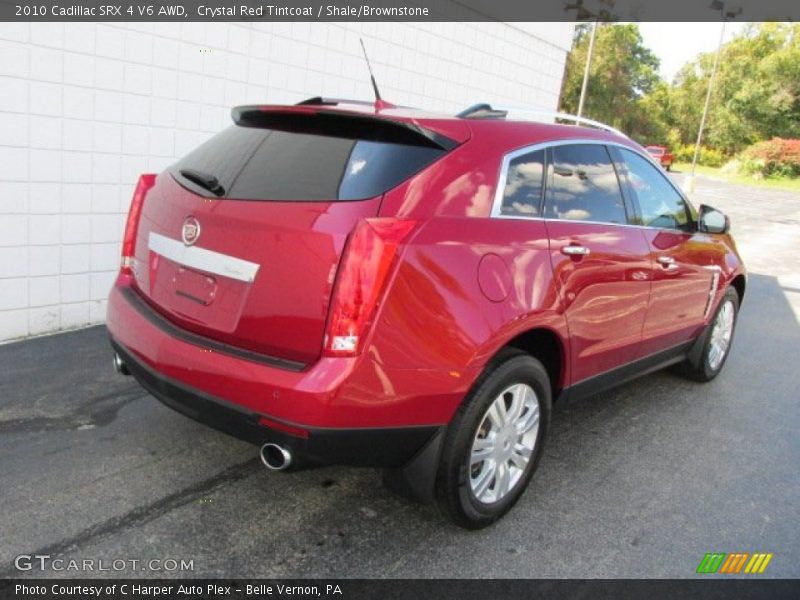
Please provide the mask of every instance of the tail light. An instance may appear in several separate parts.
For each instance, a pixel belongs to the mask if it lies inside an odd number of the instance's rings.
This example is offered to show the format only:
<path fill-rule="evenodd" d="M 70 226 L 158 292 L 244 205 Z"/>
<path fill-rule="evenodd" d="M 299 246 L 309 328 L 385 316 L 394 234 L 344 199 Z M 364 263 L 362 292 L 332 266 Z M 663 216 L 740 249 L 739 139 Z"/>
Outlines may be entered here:
<path fill-rule="evenodd" d="M 126 223 L 122 246 L 121 261 L 121 272 L 129 275 L 132 271 L 132 267 L 135 254 L 135 246 L 139 222 L 145 197 L 148 192 L 155 184 L 156 174 L 142 174 L 139 178 L 133 196 Z"/>
<path fill-rule="evenodd" d="M 335 286 L 323 353 L 328 356 L 355 356 L 361 352 L 366 334 L 380 297 L 401 245 L 416 225 L 415 221 L 392 218 L 368 218 L 359 221 L 347 244 Z"/>

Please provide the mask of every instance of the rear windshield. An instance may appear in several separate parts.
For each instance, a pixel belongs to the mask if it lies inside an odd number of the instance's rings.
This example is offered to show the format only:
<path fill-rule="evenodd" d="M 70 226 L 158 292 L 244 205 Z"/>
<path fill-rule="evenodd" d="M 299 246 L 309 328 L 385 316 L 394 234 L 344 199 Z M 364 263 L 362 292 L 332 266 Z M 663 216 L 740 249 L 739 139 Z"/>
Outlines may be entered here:
<path fill-rule="evenodd" d="M 179 183 L 197 193 L 214 197 L 248 200 L 328 201 L 365 199 L 380 195 L 399 184 L 444 154 L 445 150 L 420 136 L 416 144 L 416 135 L 400 129 L 395 133 L 389 128 L 374 127 L 368 132 L 362 127 L 332 127 L 313 123 L 313 119 L 303 118 L 310 121 L 302 127 L 287 121 L 284 128 L 234 125 L 218 134 L 171 167 L 170 171 Z M 209 178 L 217 184 L 208 186 Z M 198 181 L 198 173 L 206 182 Z"/>

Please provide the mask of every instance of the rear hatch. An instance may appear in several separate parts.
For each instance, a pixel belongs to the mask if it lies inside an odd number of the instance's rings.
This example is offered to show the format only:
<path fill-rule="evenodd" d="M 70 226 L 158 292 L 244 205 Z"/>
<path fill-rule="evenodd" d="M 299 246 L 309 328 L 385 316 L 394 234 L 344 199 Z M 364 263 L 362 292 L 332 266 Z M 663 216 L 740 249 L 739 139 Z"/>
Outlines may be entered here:
<path fill-rule="evenodd" d="M 236 124 L 211 139 L 164 172 L 147 195 L 137 233 L 135 279 L 137 289 L 158 312 L 181 328 L 236 347 L 307 364 L 320 355 L 334 280 L 346 239 L 359 219 L 377 216 L 383 193 L 440 158 L 454 143 L 415 125 L 369 116 L 322 110 L 267 110 L 246 106 L 233 111 Z"/>

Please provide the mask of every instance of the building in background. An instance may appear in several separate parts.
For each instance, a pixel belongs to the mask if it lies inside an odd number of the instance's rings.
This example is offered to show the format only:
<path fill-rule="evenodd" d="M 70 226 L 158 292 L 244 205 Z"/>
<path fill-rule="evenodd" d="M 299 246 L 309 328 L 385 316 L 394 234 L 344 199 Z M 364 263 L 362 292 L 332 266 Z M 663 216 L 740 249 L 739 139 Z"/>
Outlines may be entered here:
<path fill-rule="evenodd" d="M 572 23 L 186 23 L 128 24 L 0 23 L 0 340 L 14 339 L 103 322 L 107 295 L 117 270 L 120 241 L 133 187 L 140 172 L 158 172 L 229 123 L 231 106 L 249 103 L 294 103 L 312 95 L 372 100 L 372 90 L 358 39 L 364 39 L 383 97 L 394 103 L 453 113 L 479 101 L 529 105 L 556 111 L 566 56 L 574 33 Z"/>

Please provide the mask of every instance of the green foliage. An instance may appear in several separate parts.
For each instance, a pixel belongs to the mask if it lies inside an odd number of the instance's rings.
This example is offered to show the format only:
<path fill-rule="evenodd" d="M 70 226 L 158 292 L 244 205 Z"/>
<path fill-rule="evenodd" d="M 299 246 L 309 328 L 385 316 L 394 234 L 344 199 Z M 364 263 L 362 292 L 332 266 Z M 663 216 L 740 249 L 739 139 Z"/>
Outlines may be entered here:
<path fill-rule="evenodd" d="M 698 159 L 698 163 L 705 166 L 716 167 L 722 166 L 726 161 L 726 157 L 721 150 L 701 145 Z"/>
<path fill-rule="evenodd" d="M 659 60 L 644 46 L 637 24 L 606 24 L 598 27 L 584 111 L 584 115 L 610 124 L 621 129 L 643 144 L 667 144 L 678 158 L 691 161 L 715 54 L 705 52 L 683 67 L 672 82 L 664 82 L 657 74 Z M 800 24 L 792 23 L 766 22 L 749 25 L 723 47 L 715 80 L 699 161 L 701 165 L 716 166 L 757 142 L 777 137 L 800 138 Z M 577 28 L 572 50 L 569 54 L 562 92 L 562 111 L 577 112 L 590 31 L 589 26 L 583 25 Z M 753 156 L 753 169 L 772 169 L 764 156 Z"/>
<path fill-rule="evenodd" d="M 671 150 L 675 158 L 675 162 L 691 162 L 693 159 L 694 150 L 694 146 L 689 144 L 676 144 L 671 147 Z"/>
<path fill-rule="evenodd" d="M 670 128 L 666 136 L 667 146 L 672 149 L 677 147 L 681 145 L 681 141 L 680 132 L 677 128 L 673 127 L 674 128 Z"/>
<path fill-rule="evenodd" d="M 766 177 L 800 177 L 800 139 L 782 139 L 777 137 L 770 140 L 759 142 L 745 149 L 738 157 L 740 173 L 753 176 Z"/>
<path fill-rule="evenodd" d="M 639 103 L 642 97 L 654 91 L 660 80 L 657 72 L 659 61 L 652 52 L 643 45 L 642 37 L 636 24 L 600 24 L 597 29 L 583 114 L 590 118 L 598 119 L 626 131 L 631 131 L 649 128 L 654 123 Z M 577 113 L 590 36 L 590 26 L 581 26 L 577 28 L 572 50 L 567 59 L 567 66 L 562 91 L 562 107 L 566 112 Z"/>
<path fill-rule="evenodd" d="M 698 164 L 711 167 L 721 167 L 726 161 L 726 157 L 722 152 L 716 149 L 701 145 L 698 157 Z M 692 163 L 695 148 L 694 144 L 679 144 L 672 147 L 672 151 L 676 162 L 685 162 Z"/>
<path fill-rule="evenodd" d="M 703 142 L 729 156 L 758 141 L 780 135 L 800 138 L 800 25 L 784 23 L 760 23 L 750 25 L 739 35 L 723 46 L 714 85 L 709 113 Z M 715 53 L 706 53 L 684 66 L 669 89 L 669 111 L 663 114 L 667 126 L 678 129 L 682 143 L 691 143 L 696 139 Z"/>

